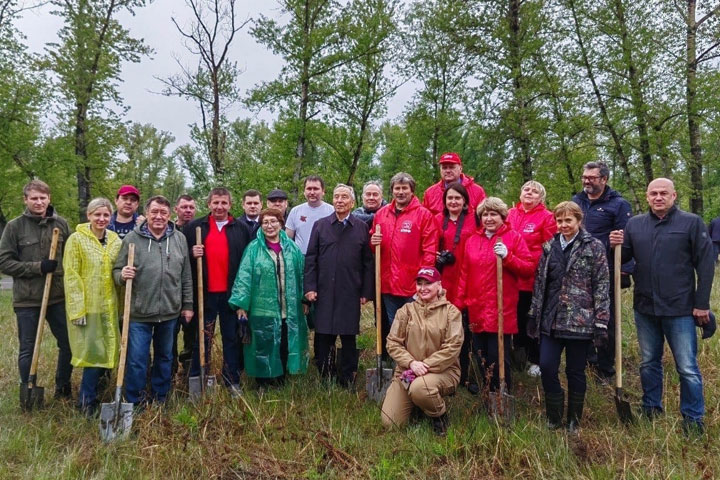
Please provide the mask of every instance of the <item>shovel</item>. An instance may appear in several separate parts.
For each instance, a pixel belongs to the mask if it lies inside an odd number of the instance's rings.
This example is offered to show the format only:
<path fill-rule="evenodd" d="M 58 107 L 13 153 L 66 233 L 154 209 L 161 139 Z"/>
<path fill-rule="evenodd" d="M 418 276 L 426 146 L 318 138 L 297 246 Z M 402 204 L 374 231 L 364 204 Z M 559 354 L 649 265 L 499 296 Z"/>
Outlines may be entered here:
<path fill-rule="evenodd" d="M 615 330 L 615 355 L 616 377 L 615 402 L 618 415 L 623 424 L 627 425 L 633 423 L 634 419 L 631 407 L 624 395 L 622 383 L 622 336 L 621 307 L 621 245 L 614 246 L 614 296 Z"/>
<path fill-rule="evenodd" d="M 389 386 L 392 381 L 393 369 L 382 368 L 382 321 L 381 288 L 381 246 L 378 244 L 375 248 L 375 306 L 376 330 L 376 368 L 366 370 L 366 388 L 368 397 L 378 403 L 382 402 Z M 380 225 L 376 225 L 376 232 L 380 234 Z"/>
<path fill-rule="evenodd" d="M 100 437 L 105 442 L 109 442 L 117 438 L 125 438 L 130 432 L 133 420 L 133 403 L 122 402 L 122 390 L 125 371 L 129 330 L 132 287 L 133 279 L 131 278 L 126 280 L 120 353 L 114 402 L 101 404 L 100 423 Z M 134 256 L 135 244 L 131 243 L 128 246 L 128 261 L 127 266 L 134 266 Z"/>
<path fill-rule="evenodd" d="M 203 269 L 202 265 L 203 257 L 196 258 L 197 265 L 198 305 L 198 333 L 200 376 L 189 377 L 189 395 L 191 400 L 196 400 L 205 393 L 208 388 L 213 388 L 217 382 L 215 376 L 206 376 L 205 342 L 206 334 L 204 324 L 204 318 Z M 199 225 L 196 229 L 196 245 L 202 245 L 202 235 L 201 228 Z"/>
<path fill-rule="evenodd" d="M 44 329 L 44 324 L 47 311 L 53 273 L 50 272 L 46 274 L 43 294 L 41 304 L 35 341 L 28 382 L 20 385 L 20 406 L 23 411 L 30 411 L 34 408 L 41 408 L 44 403 L 44 387 L 37 386 L 37 370 Z M 55 260 L 59 237 L 59 228 L 53 228 L 52 237 L 49 255 L 49 260 Z"/>
<path fill-rule="evenodd" d="M 504 336 L 503 292 L 502 263 L 502 258 L 497 255 L 496 262 L 497 302 L 498 320 L 498 355 L 499 377 L 499 392 L 489 392 L 489 403 L 491 415 L 505 424 L 509 424 L 514 416 L 515 398 L 507 392 L 507 388 L 505 380 Z"/>

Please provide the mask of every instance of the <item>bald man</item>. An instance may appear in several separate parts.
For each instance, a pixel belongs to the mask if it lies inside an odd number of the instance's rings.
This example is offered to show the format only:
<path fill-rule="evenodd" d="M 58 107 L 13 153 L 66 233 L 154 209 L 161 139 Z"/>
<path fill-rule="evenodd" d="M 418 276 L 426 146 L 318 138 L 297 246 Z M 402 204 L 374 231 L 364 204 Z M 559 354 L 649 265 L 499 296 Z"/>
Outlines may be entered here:
<path fill-rule="evenodd" d="M 680 408 L 683 419 L 683 429 L 687 436 L 704 432 L 704 406 L 703 383 L 697 360 L 697 340 L 696 325 L 703 325 L 709 321 L 709 301 L 714 272 L 713 249 L 705 224 L 699 216 L 681 210 L 674 204 L 677 196 L 672 180 L 658 177 L 647 186 L 646 198 L 650 208 L 649 212 L 629 219 L 624 230 L 611 231 L 610 240 L 611 246 L 622 245 L 623 262 L 634 258 L 636 262 L 634 276 L 634 315 L 641 355 L 640 375 L 643 390 L 642 411 L 650 419 L 662 414 L 663 367 L 662 358 L 665 340 L 669 344 L 680 379 Z"/>

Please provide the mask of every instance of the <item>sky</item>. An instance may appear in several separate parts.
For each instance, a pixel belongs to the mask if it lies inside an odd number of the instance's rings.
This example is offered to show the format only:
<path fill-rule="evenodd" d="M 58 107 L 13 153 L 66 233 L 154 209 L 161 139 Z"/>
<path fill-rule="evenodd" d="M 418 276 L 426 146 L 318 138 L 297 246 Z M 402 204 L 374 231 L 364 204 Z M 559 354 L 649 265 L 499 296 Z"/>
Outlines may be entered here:
<path fill-rule="evenodd" d="M 177 57 L 186 64 L 194 65 L 197 60 L 183 47 L 181 36 L 170 19 L 174 17 L 181 26 L 190 24 L 192 14 L 183 0 L 156 0 L 148 6 L 136 9 L 136 15 L 123 14 L 119 19 L 135 38 L 142 38 L 155 52 L 149 57 L 144 57 L 140 63 L 124 63 L 122 67 L 122 80 L 119 90 L 126 106 L 131 107 L 125 119 L 135 122 L 152 124 L 160 130 L 170 132 L 176 139 L 174 147 L 190 142 L 188 125 L 199 119 L 199 111 L 195 103 L 176 97 L 167 97 L 159 94 L 164 85 L 155 77 L 167 77 L 180 71 L 175 59 Z M 249 34 L 250 22 L 236 37 L 231 45 L 230 58 L 235 61 L 243 72 L 238 79 L 240 90 L 245 92 L 261 82 L 273 80 L 280 72 L 283 61 L 255 41 Z M 57 41 L 57 33 L 62 26 L 62 19 L 50 13 L 52 7 L 45 6 L 24 12 L 16 25 L 26 36 L 26 43 L 32 52 L 42 52 L 46 43 Z M 282 23 L 282 17 L 276 2 L 269 0 L 254 1 L 238 0 L 237 5 L 239 22 L 262 14 Z M 228 118 L 250 118 L 271 122 L 274 116 L 270 111 L 252 112 L 239 105 L 227 112 Z M 388 118 L 395 118 L 401 114 L 405 103 L 413 93 L 405 89 L 398 92 L 388 105 Z"/>

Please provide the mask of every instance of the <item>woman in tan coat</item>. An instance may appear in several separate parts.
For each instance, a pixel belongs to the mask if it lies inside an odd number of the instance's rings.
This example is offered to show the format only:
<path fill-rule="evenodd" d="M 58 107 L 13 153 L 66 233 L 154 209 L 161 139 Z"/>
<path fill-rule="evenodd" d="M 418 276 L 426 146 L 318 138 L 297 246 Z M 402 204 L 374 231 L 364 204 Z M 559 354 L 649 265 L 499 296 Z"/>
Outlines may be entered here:
<path fill-rule="evenodd" d="M 407 422 L 414 407 L 419 407 L 432 421 L 435 434 L 444 435 L 448 424 L 445 401 L 443 397 L 454 392 L 459 382 L 460 375 L 459 356 L 464 337 L 460 311 L 446 299 L 440 280 L 441 276 L 436 267 L 422 267 L 416 277 L 416 300 L 403 306 L 397 313 L 387 340 L 387 351 L 397 364 L 393 381 L 389 388 L 382 406 L 382 421 L 386 426 L 403 425 Z"/>

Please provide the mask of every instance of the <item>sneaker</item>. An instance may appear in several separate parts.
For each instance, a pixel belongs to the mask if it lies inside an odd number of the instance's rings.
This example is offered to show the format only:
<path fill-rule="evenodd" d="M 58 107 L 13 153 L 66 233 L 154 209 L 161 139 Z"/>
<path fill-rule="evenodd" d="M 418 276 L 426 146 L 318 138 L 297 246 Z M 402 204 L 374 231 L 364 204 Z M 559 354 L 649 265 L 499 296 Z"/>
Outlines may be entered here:
<path fill-rule="evenodd" d="M 438 417 L 434 417 L 431 419 L 434 433 L 438 436 L 446 436 L 449 420 L 446 412 L 444 414 Z"/>
<path fill-rule="evenodd" d="M 527 370 L 527 374 L 531 377 L 540 377 L 541 375 L 541 370 L 539 366 L 539 365 L 531 363 L 528 368 Z"/>
<path fill-rule="evenodd" d="M 242 389 L 240 385 L 238 384 L 233 384 L 228 387 L 228 391 L 230 395 L 233 399 L 235 399 L 239 398 L 242 394 Z"/>

